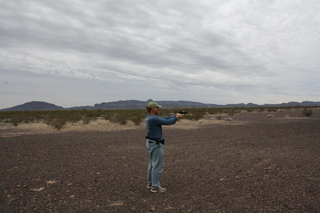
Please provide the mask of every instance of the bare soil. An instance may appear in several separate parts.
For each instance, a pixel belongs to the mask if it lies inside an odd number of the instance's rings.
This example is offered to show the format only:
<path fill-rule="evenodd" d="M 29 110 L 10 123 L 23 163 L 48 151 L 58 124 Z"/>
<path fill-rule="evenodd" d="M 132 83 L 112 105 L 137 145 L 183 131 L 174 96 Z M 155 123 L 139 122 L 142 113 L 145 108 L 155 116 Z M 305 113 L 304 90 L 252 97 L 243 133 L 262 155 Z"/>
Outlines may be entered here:
<path fill-rule="evenodd" d="M 303 117 L 299 111 L 287 110 L 282 112 L 264 113 L 247 113 L 223 116 L 222 120 L 212 120 L 210 115 L 200 121 L 194 122 L 183 120 L 172 126 L 164 127 L 165 147 L 165 168 L 161 185 L 169 190 L 164 194 L 156 194 L 149 192 L 146 187 L 146 178 L 148 155 L 145 145 L 145 133 L 144 126 L 116 128 L 110 129 L 106 124 L 105 129 L 90 128 L 53 131 L 9 127 L 3 124 L 0 125 L 0 154 L 1 158 L 0 171 L 0 212 L 320 212 L 320 110 L 316 110 L 312 117 Z M 223 117 L 231 117 L 234 121 L 225 121 Z M 266 118 L 266 114 L 273 114 L 274 118 Z"/>

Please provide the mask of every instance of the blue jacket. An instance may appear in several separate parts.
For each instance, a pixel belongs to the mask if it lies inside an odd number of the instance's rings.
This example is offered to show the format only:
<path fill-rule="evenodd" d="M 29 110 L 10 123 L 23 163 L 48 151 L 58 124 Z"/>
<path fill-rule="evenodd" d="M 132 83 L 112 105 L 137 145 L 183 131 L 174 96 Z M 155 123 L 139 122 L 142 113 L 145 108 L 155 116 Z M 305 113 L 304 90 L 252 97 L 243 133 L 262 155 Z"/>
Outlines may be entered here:
<path fill-rule="evenodd" d="M 167 117 L 160 117 L 152 115 L 149 114 L 146 118 L 146 125 L 147 133 L 147 137 L 152 138 L 162 138 L 162 125 L 170 125 L 175 124 L 178 119 L 175 115 Z"/>

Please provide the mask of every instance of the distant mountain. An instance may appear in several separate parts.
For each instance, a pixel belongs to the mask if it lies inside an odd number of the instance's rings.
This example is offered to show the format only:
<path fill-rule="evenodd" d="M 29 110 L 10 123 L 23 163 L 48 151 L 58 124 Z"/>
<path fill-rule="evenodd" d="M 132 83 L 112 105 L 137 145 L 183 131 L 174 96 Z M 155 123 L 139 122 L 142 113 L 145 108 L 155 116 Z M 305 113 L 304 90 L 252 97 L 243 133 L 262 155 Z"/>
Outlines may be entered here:
<path fill-rule="evenodd" d="M 301 106 L 299 107 L 308 106 L 320 106 L 320 102 L 306 101 L 302 101 L 304 102 L 292 102 L 277 104 L 265 104 L 261 106 L 279 107 L 285 107 L 290 106 L 288 107 L 297 106 Z"/>
<path fill-rule="evenodd" d="M 88 106 L 79 106 L 67 108 L 63 108 L 66 110 L 92 110 L 96 109 L 92 106 L 86 105 Z"/>
<path fill-rule="evenodd" d="M 119 101 L 104 103 L 99 104 L 95 104 L 94 107 L 96 109 L 144 109 L 149 102 L 154 100 L 150 99 L 146 101 L 131 100 Z M 178 107 L 189 108 L 196 107 L 194 108 L 205 107 L 215 107 L 218 105 L 212 104 L 204 104 L 199 102 L 185 101 L 158 101 L 156 102 L 164 108 L 171 108 Z"/>
<path fill-rule="evenodd" d="M 101 110 L 124 109 L 144 109 L 149 102 L 154 100 L 150 99 L 146 101 L 133 100 L 129 100 L 109 102 L 104 102 L 99 104 L 95 104 L 92 106 L 77 106 L 68 108 L 64 108 L 50 103 L 35 101 L 28 102 L 24 104 L 15 106 L 10 108 L 3 109 L 0 111 L 23 111 L 27 110 L 32 111 L 60 110 L 80 110 L 84 109 L 88 110 L 103 109 Z M 212 104 L 206 104 L 199 102 L 187 101 L 183 101 L 156 101 L 164 108 L 201 108 L 234 107 L 284 107 L 288 106 L 290 107 L 301 106 L 299 107 L 308 106 L 320 106 L 320 102 L 304 101 L 300 103 L 298 102 L 292 102 L 277 104 L 266 104 L 260 105 L 252 103 L 244 104 L 245 103 L 231 104 L 222 105 Z"/>
<path fill-rule="evenodd" d="M 210 108 L 219 107 L 219 105 L 213 104 L 205 104 L 200 102 L 184 101 L 157 101 L 157 103 L 158 103 L 165 108 L 173 108 L 177 107 L 184 108 Z"/>
<path fill-rule="evenodd" d="M 10 108 L 2 109 L 1 111 L 37 111 L 57 110 L 63 110 L 64 108 L 60 106 L 56 106 L 56 105 L 44 102 L 36 101 L 30 101 L 32 102 L 23 103 L 25 104 L 15 106 Z"/>
<path fill-rule="evenodd" d="M 119 100 L 121 101 L 109 102 L 104 102 L 99 104 L 95 104 L 93 108 L 96 109 L 132 109 L 141 109 L 145 108 L 148 102 L 148 101 L 129 100 L 123 100 L 125 101 Z"/>

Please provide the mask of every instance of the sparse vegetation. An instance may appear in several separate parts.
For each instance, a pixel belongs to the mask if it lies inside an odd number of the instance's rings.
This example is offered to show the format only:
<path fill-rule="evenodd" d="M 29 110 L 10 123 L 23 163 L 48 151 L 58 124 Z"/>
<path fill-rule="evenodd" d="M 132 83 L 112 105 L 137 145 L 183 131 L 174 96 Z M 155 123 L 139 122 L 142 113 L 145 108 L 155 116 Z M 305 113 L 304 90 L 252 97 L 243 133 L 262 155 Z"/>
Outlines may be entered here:
<path fill-rule="evenodd" d="M 142 123 L 146 116 L 146 114 L 144 110 L 143 111 L 139 110 L 136 110 L 132 112 L 130 116 L 131 119 L 129 120 L 134 121 L 132 122 L 136 125 L 140 125 L 138 124 Z"/>
<path fill-rule="evenodd" d="M 60 130 L 68 123 L 73 124 L 81 121 L 85 124 L 87 124 L 98 119 L 103 119 L 108 120 L 113 123 L 117 123 L 125 126 L 131 120 L 135 125 L 139 125 L 144 122 L 144 118 L 146 117 L 147 113 L 145 109 L 137 109 L 135 110 L 68 110 L 46 111 L 0 111 L 0 121 L 3 123 L 11 123 L 15 126 L 17 126 L 21 123 L 29 123 L 40 122 L 45 123 L 59 130 Z M 227 114 L 231 116 L 237 113 L 250 112 L 261 112 L 265 111 L 272 112 L 278 112 L 282 109 L 288 109 L 291 107 L 247 107 L 249 108 L 241 107 L 231 107 L 229 108 L 183 108 L 165 109 L 161 109 L 160 116 L 168 116 L 173 115 L 179 111 L 183 110 L 188 112 L 184 118 L 190 120 L 194 120 L 196 121 L 201 119 L 207 115 L 214 115 L 217 120 L 222 120 L 222 114 Z M 313 109 L 309 107 L 305 107 L 301 113 L 305 116 L 310 116 L 314 113 Z M 295 106 L 290 108 L 296 108 Z"/>
<path fill-rule="evenodd" d="M 119 113 L 115 113 L 114 115 L 113 113 L 113 117 L 112 115 L 110 121 L 114 123 L 118 123 L 122 125 L 125 125 L 127 123 L 128 117 L 127 118 L 126 114 Z"/>
<path fill-rule="evenodd" d="M 49 120 L 47 124 L 55 128 L 59 131 L 60 131 L 62 127 L 66 124 L 66 120 L 62 118 L 54 118 Z"/>
<path fill-rule="evenodd" d="M 304 108 L 302 112 L 303 115 L 308 117 L 312 115 L 314 114 L 312 113 L 314 113 L 312 109 L 308 108 Z"/>

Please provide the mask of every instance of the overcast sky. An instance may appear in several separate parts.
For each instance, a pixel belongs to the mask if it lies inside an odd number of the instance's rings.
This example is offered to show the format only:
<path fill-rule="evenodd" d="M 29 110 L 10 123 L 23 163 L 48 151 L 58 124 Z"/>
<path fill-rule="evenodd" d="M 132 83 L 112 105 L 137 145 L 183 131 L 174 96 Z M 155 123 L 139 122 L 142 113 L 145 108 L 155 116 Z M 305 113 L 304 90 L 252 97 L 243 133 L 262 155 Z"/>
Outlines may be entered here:
<path fill-rule="evenodd" d="M 91 105 L 98 103 L 122 100 L 183 100 L 219 104 L 242 103 L 280 103 L 292 101 L 320 101 L 320 0 L 314 0 L 185 0 L 164 0 L 158 1 L 134 0 L 0 0 L 0 109 L 10 107 L 32 101 L 43 101 L 65 107 Z"/>

